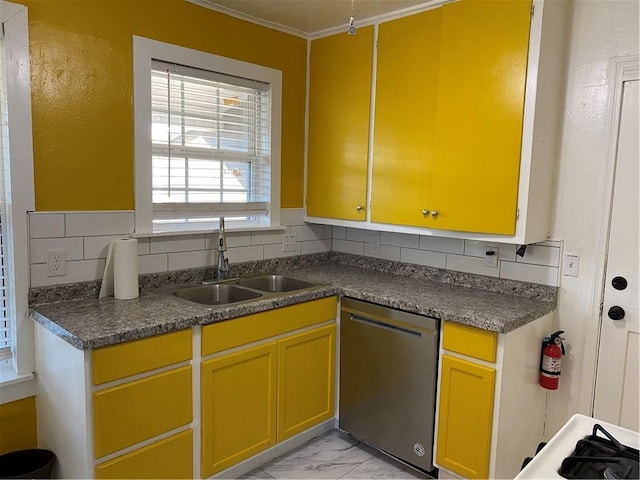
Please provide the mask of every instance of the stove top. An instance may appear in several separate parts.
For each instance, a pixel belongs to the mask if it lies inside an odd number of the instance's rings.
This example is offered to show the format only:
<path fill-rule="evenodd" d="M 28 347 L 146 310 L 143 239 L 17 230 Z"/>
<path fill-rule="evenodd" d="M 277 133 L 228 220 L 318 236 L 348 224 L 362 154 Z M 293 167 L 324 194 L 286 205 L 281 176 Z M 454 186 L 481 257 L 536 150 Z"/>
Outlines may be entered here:
<path fill-rule="evenodd" d="M 640 448 L 640 433 L 576 413 L 552 438 L 515 478 L 520 479 L 605 478 L 624 478 L 625 471 L 629 478 L 640 478 L 638 470 L 638 448 Z M 612 455 L 623 459 L 611 462 Z M 579 458 L 590 456 L 591 460 L 584 461 Z M 620 446 L 624 447 L 624 454 L 620 456 Z M 588 468 L 594 468 L 595 472 L 587 473 Z M 597 455 L 595 461 L 591 455 Z M 635 464 L 632 462 L 635 453 Z M 632 469 L 627 472 L 630 464 Z"/>
<path fill-rule="evenodd" d="M 640 479 L 639 458 L 639 453 L 637 449 L 622 444 L 599 424 L 595 424 L 591 435 L 586 436 L 577 442 L 575 449 L 571 454 L 563 460 L 558 473 L 566 479 Z"/>

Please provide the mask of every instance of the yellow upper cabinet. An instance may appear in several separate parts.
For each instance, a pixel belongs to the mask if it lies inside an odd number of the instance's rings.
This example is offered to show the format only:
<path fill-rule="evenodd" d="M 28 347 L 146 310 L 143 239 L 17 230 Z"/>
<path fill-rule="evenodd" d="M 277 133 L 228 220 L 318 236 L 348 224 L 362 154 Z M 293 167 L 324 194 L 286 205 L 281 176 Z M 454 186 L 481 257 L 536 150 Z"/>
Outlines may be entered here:
<path fill-rule="evenodd" d="M 438 73 L 441 9 L 436 9 L 381 24 L 378 31 L 374 135 L 371 196 L 371 221 L 375 222 L 426 227 L 432 226 L 431 216 L 427 212 L 433 204 L 432 193 L 434 181 L 434 142 L 438 85 Z"/>
<path fill-rule="evenodd" d="M 434 177 L 438 180 L 431 185 L 434 202 L 430 207 L 439 212 L 431 228 L 511 235 L 515 233 L 519 173 L 531 11 L 531 0 L 463 0 L 442 6 L 435 145 Z"/>
<path fill-rule="evenodd" d="M 346 32 L 312 41 L 311 46 L 308 159 L 307 196 L 307 212 L 308 216 L 364 221 L 366 213 L 368 152 L 373 40 L 373 26 L 358 29 L 356 36 L 349 36 Z"/>
<path fill-rule="evenodd" d="M 567 2 L 548 0 L 457 0 L 426 11 L 374 25 L 372 51 L 374 67 L 371 83 L 375 88 L 369 123 L 369 85 L 364 85 L 368 71 L 370 31 L 360 31 L 353 37 L 343 34 L 313 41 L 311 51 L 307 217 L 324 217 L 326 223 L 381 230 L 386 225 L 400 225 L 406 233 L 423 233 L 425 228 L 440 236 L 479 239 L 517 243 L 532 243 L 547 239 L 557 144 L 563 76 L 562 60 L 566 47 Z M 365 164 L 367 128 L 371 136 L 368 175 Z M 354 158 L 354 145 L 360 145 L 358 168 L 346 158 Z M 368 201 L 368 211 L 356 211 L 354 207 Z M 349 59 L 359 38 L 357 60 Z M 359 142 L 351 141 L 357 128 Z M 371 185 L 368 197 L 364 183 Z M 356 84 L 360 97 L 352 91 Z M 354 65 L 361 67 L 356 76 Z"/>

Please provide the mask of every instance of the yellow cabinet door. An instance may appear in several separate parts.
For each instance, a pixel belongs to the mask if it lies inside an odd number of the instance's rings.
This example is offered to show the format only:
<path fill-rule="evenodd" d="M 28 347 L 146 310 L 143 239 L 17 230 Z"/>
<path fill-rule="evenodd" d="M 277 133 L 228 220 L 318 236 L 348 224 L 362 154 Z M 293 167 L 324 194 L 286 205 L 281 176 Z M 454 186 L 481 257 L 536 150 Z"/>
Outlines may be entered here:
<path fill-rule="evenodd" d="M 336 328 L 334 324 L 307 332 L 294 335 L 278 342 L 278 398 L 277 421 L 277 438 L 279 442 L 299 433 L 323 421 L 333 417 L 334 411 L 335 351 L 335 340 Z"/>
<path fill-rule="evenodd" d="M 442 13 L 435 146 L 434 185 L 434 203 L 428 206 L 439 213 L 432 223 L 432 228 L 512 235 L 515 231 L 521 145 L 530 22 L 531 0 L 461 0 L 442 6 Z"/>
<path fill-rule="evenodd" d="M 450 356 L 445 354 L 442 359 L 442 366 L 439 405 L 438 428 L 436 451 L 436 462 L 442 467 L 467 478 L 488 478 L 493 411 L 495 376 L 495 369 Z"/>
<path fill-rule="evenodd" d="M 350 36 L 345 32 L 312 41 L 311 46 L 307 191 L 307 214 L 311 216 L 361 221 L 366 219 L 368 151 L 372 68 L 373 26 L 358 28 L 357 36 Z"/>
<path fill-rule="evenodd" d="M 371 198 L 371 220 L 375 222 L 426 227 L 432 227 L 432 217 L 426 211 L 435 208 L 432 196 L 434 179 L 433 164 L 438 74 L 440 26 L 440 8 L 383 23 L 379 27 L 377 46 L 377 68 Z"/>
<path fill-rule="evenodd" d="M 276 440 L 276 390 L 277 346 L 275 341 L 267 344 L 204 361 L 201 366 L 201 384 L 202 476 L 206 478 L 260 452 L 274 444 Z"/>
<path fill-rule="evenodd" d="M 193 432 L 189 429 L 106 462 L 96 466 L 96 479 L 132 479 L 136 478 L 171 479 L 193 479 Z"/>

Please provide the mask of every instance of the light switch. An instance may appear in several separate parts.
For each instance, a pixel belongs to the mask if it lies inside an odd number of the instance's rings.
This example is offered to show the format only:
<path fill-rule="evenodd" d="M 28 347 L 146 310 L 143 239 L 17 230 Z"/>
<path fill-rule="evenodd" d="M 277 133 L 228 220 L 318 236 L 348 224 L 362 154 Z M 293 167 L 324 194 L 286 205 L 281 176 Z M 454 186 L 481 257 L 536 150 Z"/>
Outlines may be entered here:
<path fill-rule="evenodd" d="M 563 267 L 563 275 L 577 277 L 579 270 L 579 255 L 573 254 L 567 254 L 564 256 Z"/>

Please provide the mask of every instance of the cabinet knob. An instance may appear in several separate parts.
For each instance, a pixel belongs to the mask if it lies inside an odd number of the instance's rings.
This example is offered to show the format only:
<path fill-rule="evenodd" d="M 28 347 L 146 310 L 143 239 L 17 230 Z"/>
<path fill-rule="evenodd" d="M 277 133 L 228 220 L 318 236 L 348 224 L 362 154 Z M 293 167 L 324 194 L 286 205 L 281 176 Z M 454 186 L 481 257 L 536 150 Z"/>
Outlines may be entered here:
<path fill-rule="evenodd" d="M 356 205 L 356 210 L 360 212 L 360 211 L 364 210 L 363 209 L 362 205 Z"/>
<path fill-rule="evenodd" d="M 438 211 L 434 210 L 432 212 L 431 210 L 431 215 L 433 218 L 437 218 L 439 214 Z"/>
<path fill-rule="evenodd" d="M 422 215 L 424 216 L 428 216 L 430 212 L 428 209 L 423 209 L 422 211 Z"/>

